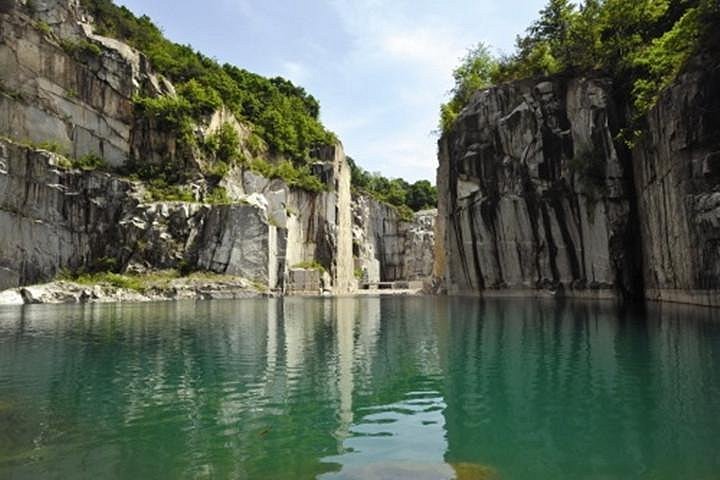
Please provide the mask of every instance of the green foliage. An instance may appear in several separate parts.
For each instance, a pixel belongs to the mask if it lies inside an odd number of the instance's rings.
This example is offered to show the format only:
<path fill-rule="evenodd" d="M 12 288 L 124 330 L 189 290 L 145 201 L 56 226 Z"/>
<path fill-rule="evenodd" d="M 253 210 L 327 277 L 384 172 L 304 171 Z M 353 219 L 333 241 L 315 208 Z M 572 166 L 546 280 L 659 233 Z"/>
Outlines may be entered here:
<path fill-rule="evenodd" d="M 75 159 L 70 159 L 70 163 L 73 169 L 74 168 L 80 169 L 88 171 L 98 170 L 102 170 L 107 168 L 107 164 L 104 159 L 96 154 L 90 153 Z"/>
<path fill-rule="evenodd" d="M 162 286 L 179 277 L 179 272 L 172 270 L 159 271 L 141 275 L 133 274 L 122 274 L 109 271 L 79 272 L 74 273 L 66 271 L 61 272 L 58 276 L 58 280 L 70 281 L 79 284 L 92 286 L 102 284 L 108 285 L 116 288 L 130 290 L 142 293 L 153 287 Z"/>
<path fill-rule="evenodd" d="M 428 180 L 421 180 L 411 184 L 401 179 L 388 179 L 379 174 L 372 174 L 357 165 L 353 158 L 347 158 L 351 171 L 351 185 L 357 191 L 365 193 L 379 201 L 389 204 L 399 209 L 402 216 L 406 219 L 412 219 L 413 211 L 436 208 L 437 204 L 437 189 Z"/>
<path fill-rule="evenodd" d="M 142 118 L 155 121 L 160 129 L 167 131 L 180 131 L 188 125 L 192 126 L 192 119 L 191 115 L 193 107 L 188 99 L 178 96 L 164 95 L 166 96 L 151 97 L 136 96 L 134 99 L 135 113 Z"/>
<path fill-rule="evenodd" d="M 316 260 L 307 261 L 301 262 L 297 264 L 292 267 L 294 269 L 317 270 L 317 271 L 326 272 L 326 268 L 320 263 Z"/>
<path fill-rule="evenodd" d="M 357 280 L 361 280 L 364 278 L 365 274 L 365 272 L 363 268 L 355 268 L 354 271 L 354 276 Z"/>
<path fill-rule="evenodd" d="M 155 68 L 177 85 L 179 107 L 183 107 L 183 112 L 195 119 L 224 105 L 240 118 L 244 118 L 254 125 L 255 133 L 273 152 L 284 156 L 298 163 L 305 163 L 315 145 L 332 143 L 337 139 L 319 123 L 319 103 L 303 89 L 282 78 L 268 79 L 230 65 L 223 65 L 195 51 L 189 46 L 175 44 L 167 40 L 147 16 L 136 17 L 127 8 L 117 6 L 110 0 L 82 0 L 82 5 L 95 19 L 96 33 L 122 40 L 146 54 Z"/>
<path fill-rule="evenodd" d="M 656 102 L 660 92 L 672 83 L 692 55 L 698 51 L 716 31 L 720 16 L 720 3 L 715 0 L 586 0 L 580 4 L 566 0 L 550 0 L 536 21 L 528 28 L 525 36 L 517 37 L 515 54 L 498 59 L 494 69 L 490 69 L 490 82 L 494 84 L 533 76 L 548 75 L 563 72 L 574 73 L 598 70 L 614 79 L 619 94 L 629 99 L 636 118 L 645 114 Z M 441 107 L 441 126 L 444 132 L 451 125 L 455 115 L 467 104 L 469 96 L 457 94 L 463 91 L 463 84 L 473 85 L 464 74 L 471 65 L 472 54 L 463 60 L 454 75 L 456 84 L 451 101 Z M 481 48 L 474 55 L 486 65 L 492 65 L 494 59 Z"/>
<path fill-rule="evenodd" d="M 396 207 L 397 212 L 400 219 L 404 221 L 409 222 L 413 221 L 414 217 L 414 213 L 412 209 L 406 205 L 401 205 Z"/>
<path fill-rule="evenodd" d="M 68 155 L 67 151 L 59 142 L 50 140 L 52 141 L 36 142 L 20 142 L 27 146 L 35 149 L 48 151 L 49 152 L 64 156 Z"/>
<path fill-rule="evenodd" d="M 77 275 L 71 275 L 63 274 L 61 279 L 85 285 L 107 284 L 113 287 L 137 291 L 141 291 L 144 289 L 142 283 L 139 279 L 128 276 L 115 273 L 106 272 L 102 273 L 85 273 Z"/>
<path fill-rule="evenodd" d="M 216 187 L 207 195 L 206 202 L 210 204 L 217 205 L 227 205 L 233 203 L 229 197 L 226 189 L 220 186 Z"/>
<path fill-rule="evenodd" d="M 149 202 L 155 202 L 160 201 L 167 202 L 171 201 L 188 202 L 195 202 L 195 197 L 194 196 L 187 186 L 169 184 L 164 178 L 156 178 L 147 183 L 147 194 L 145 200 Z"/>
<path fill-rule="evenodd" d="M 99 170 L 106 170 L 108 166 L 104 159 L 96 154 L 90 153 L 77 158 L 74 158 L 69 155 L 66 148 L 56 141 L 35 142 L 29 141 L 19 141 L 18 143 L 26 147 L 36 150 L 43 150 L 58 155 L 59 165 L 64 168 L 71 169 L 80 169 L 88 171 Z"/>
<path fill-rule="evenodd" d="M 632 65 L 644 73 L 642 77 L 635 79 L 632 88 L 632 95 L 635 109 L 639 112 L 647 112 L 656 102 L 660 91 L 670 85 L 694 51 L 699 39 L 698 21 L 699 13 L 697 9 L 690 9 L 674 24 L 672 28 L 637 52 L 631 59 Z"/>
<path fill-rule="evenodd" d="M 206 138 L 203 146 L 206 153 L 216 162 L 222 162 L 229 165 L 235 163 L 240 157 L 240 150 L 241 142 L 240 137 L 235 128 L 230 123 L 225 123 L 215 132 Z"/>
<path fill-rule="evenodd" d="M 62 39 L 60 42 L 61 47 L 70 55 L 81 60 L 86 57 L 99 57 L 102 53 L 102 49 L 96 44 L 84 39 L 75 41 L 76 40 Z"/>
<path fill-rule="evenodd" d="M 50 26 L 47 22 L 41 20 L 33 22 L 33 25 L 36 29 L 45 35 L 49 35 L 52 31 L 51 27 Z"/>
<path fill-rule="evenodd" d="M 459 113 L 469 101 L 472 95 L 478 90 L 490 86 L 498 67 L 498 62 L 492 56 L 488 47 L 481 42 L 467 53 L 453 73 L 455 84 L 451 91 L 452 97 L 449 102 L 441 106 L 441 114 L 440 127 L 442 131 L 446 131 L 454 122 Z"/>
<path fill-rule="evenodd" d="M 420 180 L 411 185 L 410 185 L 406 198 L 406 203 L 409 208 L 415 211 L 425 210 L 435 208 L 437 207 L 437 188 L 428 181 L 426 180 Z"/>
<path fill-rule="evenodd" d="M 321 182 L 320 179 L 313 175 L 309 167 L 305 165 L 297 167 L 288 161 L 283 161 L 276 165 L 270 163 L 263 159 L 258 158 L 249 162 L 249 166 L 251 170 L 267 178 L 276 178 L 285 181 L 288 185 L 306 190 L 312 192 L 321 192 L 327 189 L 326 185 Z"/>

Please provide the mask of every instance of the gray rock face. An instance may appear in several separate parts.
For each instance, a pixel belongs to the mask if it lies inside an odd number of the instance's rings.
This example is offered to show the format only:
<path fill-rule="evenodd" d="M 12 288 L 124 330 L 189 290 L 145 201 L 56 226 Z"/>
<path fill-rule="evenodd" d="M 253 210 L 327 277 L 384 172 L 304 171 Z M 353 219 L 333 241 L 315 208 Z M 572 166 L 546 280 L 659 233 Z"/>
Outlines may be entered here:
<path fill-rule="evenodd" d="M 177 202 L 143 203 L 140 186 L 108 174 L 67 170 L 59 166 L 59 157 L 48 152 L 38 151 L 5 141 L 0 141 L 0 230 L 0 290 L 8 288 L 51 280 L 60 270 L 102 267 L 110 259 L 117 270 L 134 270 L 191 267 L 248 278 L 275 287 L 281 267 L 277 252 L 284 248 L 283 238 L 268 220 L 266 211 L 261 206 L 246 204 L 215 206 Z"/>
<path fill-rule="evenodd" d="M 450 133 L 441 139 L 438 175 L 440 214 L 437 227 L 440 240 L 435 259 L 435 279 L 450 291 L 516 290 L 531 289 L 570 290 L 574 294 L 608 292 L 612 294 L 720 307 L 720 70 L 717 55 L 699 55 L 647 115 L 645 132 L 630 152 L 613 141 L 618 129 L 611 85 L 603 79 L 556 79 L 539 83 L 523 81 L 478 92 Z"/>
<path fill-rule="evenodd" d="M 643 243 L 643 267 L 647 298 L 720 306 L 720 88 L 720 63 L 717 58 L 703 56 L 696 59 L 687 72 L 662 95 L 658 103 L 648 115 L 648 132 L 633 149 L 633 161 Z"/>
<path fill-rule="evenodd" d="M 106 175 L 64 171 L 58 166 L 59 158 L 50 152 L 36 151 L 0 140 L 0 252 L 0 289 L 8 288 L 48 280 L 63 268 L 78 268 L 104 256 L 105 252 L 114 247 L 110 241 L 118 239 L 115 233 L 124 209 L 132 209 L 138 202 L 128 195 L 131 184 Z"/>
<path fill-rule="evenodd" d="M 118 41 L 93 35 L 91 26 L 86 23 L 76 1 L 62 0 L 46 0 L 33 3 L 34 17 L 29 16 L 29 7 L 23 6 L 23 2 L 8 0 L 4 12 L 0 12 L 0 123 L 0 134 L 16 139 L 35 142 L 54 142 L 75 158 L 88 154 L 100 154 L 110 165 L 121 165 L 129 158 L 132 144 L 140 143 L 133 139 L 132 97 L 137 92 L 160 93 L 167 89 L 167 85 L 153 75 L 145 57 Z M 73 53 L 69 47 L 79 42 L 93 43 L 99 53 L 79 49 Z"/>
<path fill-rule="evenodd" d="M 197 247 L 198 254 L 197 265 L 204 270 L 248 278 L 269 285 L 276 286 L 279 268 L 277 257 L 277 228 L 269 224 L 265 210 L 247 205 L 229 205 L 212 208 L 205 217 L 202 230 L 197 240 Z"/>
<path fill-rule="evenodd" d="M 288 269 L 307 262 L 317 262 L 323 266 L 331 277 L 331 281 L 325 286 L 339 293 L 350 292 L 356 288 L 353 268 L 352 243 L 352 229 L 350 213 L 350 170 L 341 145 L 335 145 L 315 154 L 320 158 L 313 166 L 314 171 L 327 187 L 326 191 L 312 192 L 290 187 L 281 180 L 265 178 L 251 171 L 233 171 L 225 180 L 226 189 L 238 200 L 258 195 L 265 204 L 270 223 L 278 227 L 281 243 L 286 247 L 279 252 Z M 290 271 L 286 270 L 280 273 L 281 282 L 295 283 Z M 299 285 L 288 285 L 289 290 L 303 291 L 301 280 Z"/>
<path fill-rule="evenodd" d="M 312 194 L 238 169 L 222 182 L 235 205 L 214 206 L 179 202 L 144 202 L 143 187 L 113 175 L 69 170 L 58 156 L 4 140 L 0 142 L 0 289 L 48 281 L 64 269 L 75 270 L 108 267 L 121 271 L 144 271 L 150 269 L 195 268 L 241 276 L 281 290 L 292 264 L 318 260 L 331 275 L 329 283 L 339 293 L 355 289 L 352 252 L 350 173 L 341 145 L 326 146 L 317 151 L 315 169 L 327 186 L 327 191 Z M 134 116 L 132 96 L 170 94 L 175 90 L 169 82 L 154 74 L 146 57 L 121 42 L 94 34 L 91 20 L 85 16 L 77 0 L 35 0 L 1 0 L 0 5 L 0 135 L 26 144 L 53 143 L 75 159 L 87 154 L 99 155 L 111 166 L 119 166 L 134 158 L 151 163 L 173 162 L 196 174 L 204 159 L 195 157 L 197 152 L 181 151 L 173 135 L 157 127 L 152 120 Z M 251 131 L 223 108 L 198 127 L 198 135 L 207 134 L 228 123 L 246 140 Z M 195 187 L 197 199 L 206 186 L 201 179 Z"/>
<path fill-rule="evenodd" d="M 353 230 L 354 252 L 357 269 L 363 272 L 363 282 L 424 281 L 432 278 L 435 243 L 434 227 L 437 211 L 433 210 L 416 213 L 412 221 L 403 221 L 394 208 L 364 195 L 354 197 L 353 206 Z"/>
<path fill-rule="evenodd" d="M 438 176 L 440 211 L 438 253 L 435 272 L 450 292 L 502 289 L 523 290 L 527 289 L 617 291 L 633 295 L 638 271 L 631 258 L 634 247 L 630 176 L 627 165 L 613 139 L 616 132 L 611 86 L 603 79 L 582 78 L 566 81 L 518 82 L 478 92 L 460 116 L 451 132 L 441 139 Z"/>

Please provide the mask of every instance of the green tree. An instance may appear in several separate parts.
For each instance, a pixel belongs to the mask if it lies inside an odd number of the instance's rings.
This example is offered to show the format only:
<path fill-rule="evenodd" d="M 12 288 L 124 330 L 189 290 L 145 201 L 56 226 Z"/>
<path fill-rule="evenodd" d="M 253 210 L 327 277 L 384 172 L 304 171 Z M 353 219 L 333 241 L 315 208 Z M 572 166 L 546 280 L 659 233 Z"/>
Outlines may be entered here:
<path fill-rule="evenodd" d="M 450 101 L 441 106 L 441 116 L 440 127 L 442 131 L 447 131 L 454 121 L 459 113 L 467 104 L 472 96 L 477 90 L 490 86 L 497 67 L 497 62 L 490 52 L 488 46 L 481 42 L 467 52 L 457 68 L 453 71 L 454 85 L 450 93 L 452 96 Z"/>
<path fill-rule="evenodd" d="M 407 197 L 406 204 L 414 211 L 418 211 L 426 209 L 435 208 L 437 205 L 437 189 L 428 180 L 420 180 L 411 185 L 407 193 Z"/>

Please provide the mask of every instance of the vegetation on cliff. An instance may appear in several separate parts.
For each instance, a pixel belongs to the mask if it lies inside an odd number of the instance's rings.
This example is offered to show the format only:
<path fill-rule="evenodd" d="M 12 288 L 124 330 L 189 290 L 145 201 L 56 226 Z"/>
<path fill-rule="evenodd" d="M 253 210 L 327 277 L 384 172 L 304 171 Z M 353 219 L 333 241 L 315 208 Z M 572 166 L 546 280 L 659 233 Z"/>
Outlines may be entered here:
<path fill-rule="evenodd" d="M 319 145 L 338 142 L 333 133 L 326 130 L 320 121 L 320 106 L 317 100 L 302 88 L 285 79 L 277 77 L 269 79 L 228 64 L 223 65 L 188 46 L 174 43 L 164 37 L 160 29 L 146 16 L 136 17 L 127 7 L 115 5 L 112 0 L 81 0 L 82 7 L 93 16 L 96 33 L 118 39 L 146 54 L 155 69 L 174 83 L 178 95 L 157 97 L 139 96 L 135 98 L 135 113 L 140 118 L 153 123 L 155 127 L 175 135 L 179 152 L 186 155 L 199 152 L 207 159 L 204 176 L 218 181 L 235 165 L 240 165 L 270 178 L 279 178 L 292 186 L 315 192 L 324 191 L 325 185 L 310 170 L 312 149 Z M 434 187 L 427 181 L 411 185 L 400 179 L 390 180 L 378 175 L 372 175 L 351 163 L 353 170 L 353 186 L 395 206 L 413 210 L 435 207 L 437 200 Z M 150 195 L 159 200 L 186 200 L 192 196 L 184 185 L 190 173 L 177 159 L 159 165 L 146 163 L 138 158 L 128 166 L 126 173 L 148 183 Z M 250 159 L 241 153 L 241 141 L 233 127 L 225 126 L 199 143 L 194 125 L 224 106 L 251 127 L 252 131 L 242 142 L 254 155 Z M 262 153 L 269 150 L 271 154 L 285 159 L 270 163 Z M 66 48 L 76 51 L 82 47 L 74 44 Z"/>
<path fill-rule="evenodd" d="M 396 207 L 403 218 L 411 218 L 413 212 L 437 207 L 437 188 L 426 180 L 421 180 L 411 184 L 402 179 L 389 179 L 377 173 L 371 173 L 358 166 L 353 159 L 347 158 L 351 169 L 351 182 L 355 191 L 366 194 L 377 200 Z"/>
<path fill-rule="evenodd" d="M 146 54 L 156 70 L 175 83 L 177 88 L 178 98 L 152 99 L 139 97 L 136 103 L 147 112 L 150 106 L 155 115 L 182 134 L 190 122 L 210 113 L 224 105 L 238 117 L 251 124 L 255 135 L 275 153 L 283 156 L 298 164 L 305 163 L 315 145 L 335 142 L 335 136 L 325 129 L 319 120 L 320 106 L 316 99 L 302 88 L 280 77 L 269 79 L 228 64 L 221 65 L 216 61 L 195 51 L 192 47 L 174 43 L 165 38 L 160 30 L 147 16 L 137 17 L 127 8 L 115 5 L 111 0 L 82 0 L 83 7 L 93 16 L 97 33 L 118 39 Z"/>
<path fill-rule="evenodd" d="M 516 52 L 508 56 L 494 57 L 483 43 L 468 53 L 454 73 L 455 84 L 450 101 L 441 107 L 440 128 L 446 132 L 477 89 L 512 80 L 563 73 L 575 74 L 597 70 L 613 78 L 620 94 L 624 96 L 636 117 L 640 117 L 654 105 L 661 91 L 672 83 L 688 61 L 716 32 L 720 19 L 720 4 L 715 0 L 586 0 L 579 5 L 569 0 L 549 0 L 548 4 L 540 13 L 539 19 L 528 28 L 525 35 L 516 38 Z"/>

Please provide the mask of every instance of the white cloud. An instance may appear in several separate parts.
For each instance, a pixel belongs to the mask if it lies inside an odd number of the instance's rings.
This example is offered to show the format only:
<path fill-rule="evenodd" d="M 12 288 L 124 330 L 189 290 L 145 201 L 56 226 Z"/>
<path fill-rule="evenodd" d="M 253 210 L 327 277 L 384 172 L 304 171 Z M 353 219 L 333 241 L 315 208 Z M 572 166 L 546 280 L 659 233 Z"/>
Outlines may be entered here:
<path fill-rule="evenodd" d="M 381 40 L 384 52 L 394 59 L 419 66 L 430 70 L 444 81 L 464 51 L 464 43 L 455 32 L 440 29 L 425 27 L 421 27 L 402 31 L 391 32 Z"/>
<path fill-rule="evenodd" d="M 290 61 L 284 61 L 282 65 L 281 71 L 283 76 L 289 79 L 296 84 L 302 84 L 307 81 L 310 77 L 310 72 L 308 68 L 304 65 L 298 62 Z"/>
<path fill-rule="evenodd" d="M 349 154 L 369 170 L 382 170 L 387 176 L 401 176 L 411 180 L 422 178 L 434 179 L 436 164 L 436 138 L 430 134 L 437 126 L 439 106 L 452 86 L 452 70 L 469 45 L 478 40 L 467 32 L 439 22 L 427 7 L 399 0 L 327 0 L 336 9 L 346 31 L 353 39 L 351 48 L 339 62 L 340 82 L 347 86 L 347 96 L 354 98 L 352 113 L 338 110 L 335 104 L 325 104 L 328 123 L 341 137 Z M 365 102 L 356 100 L 365 94 Z"/>

